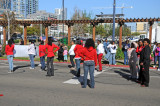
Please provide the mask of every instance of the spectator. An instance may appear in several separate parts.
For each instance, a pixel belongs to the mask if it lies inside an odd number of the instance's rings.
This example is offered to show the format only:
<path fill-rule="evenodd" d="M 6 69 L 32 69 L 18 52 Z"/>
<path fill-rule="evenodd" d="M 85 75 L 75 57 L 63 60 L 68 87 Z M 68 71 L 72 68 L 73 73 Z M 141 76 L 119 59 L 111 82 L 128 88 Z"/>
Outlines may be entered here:
<path fill-rule="evenodd" d="M 39 51 L 40 61 L 41 67 L 41 71 L 45 71 L 45 61 L 46 49 L 44 43 L 44 41 L 42 40 L 39 46 Z"/>
<path fill-rule="evenodd" d="M 75 68 L 75 65 L 73 60 L 75 56 L 74 50 L 75 46 L 76 46 L 74 41 L 71 42 L 72 45 L 69 51 L 71 64 L 72 65 L 71 68 Z"/>
<path fill-rule="evenodd" d="M 9 69 L 8 73 L 13 73 L 14 72 L 13 67 L 13 56 L 14 46 L 12 41 L 11 38 L 8 42 L 8 46 L 7 44 L 5 48 L 5 53 L 6 53 L 9 65 Z"/>
<path fill-rule="evenodd" d="M 53 64 L 54 57 L 55 56 L 54 53 L 59 50 L 59 47 L 56 45 L 52 43 L 52 38 L 48 38 L 48 44 L 45 45 L 45 48 L 47 49 L 47 75 L 46 75 L 48 77 L 54 76 L 54 65 Z M 55 48 L 56 48 L 56 49 Z M 55 49 L 55 50 L 54 50 Z"/>
<path fill-rule="evenodd" d="M 61 44 L 60 45 L 60 49 L 58 51 L 58 59 L 60 63 L 61 59 L 64 63 L 64 58 L 63 53 L 64 51 L 63 46 L 65 45 Z"/>
<path fill-rule="evenodd" d="M 97 67 L 97 55 L 95 47 L 95 43 L 94 43 L 93 39 L 87 39 L 87 41 L 86 41 L 84 49 L 83 49 L 81 57 L 84 59 L 84 65 L 83 63 L 84 67 L 84 73 L 83 82 L 84 86 L 83 84 L 82 88 L 86 88 L 87 84 L 87 80 L 88 72 L 89 70 L 90 75 L 90 79 L 91 79 L 90 83 L 90 87 L 93 88 L 95 87 L 94 74 L 94 70 L 96 65 Z"/>
<path fill-rule="evenodd" d="M 141 86 L 144 87 L 149 87 L 149 72 L 150 62 L 150 58 L 151 50 L 149 46 L 150 42 L 150 40 L 146 38 L 145 38 L 143 42 L 144 42 L 144 48 L 141 53 L 140 56 L 140 65 L 142 68 L 141 67 L 142 71 L 141 69 L 142 74 L 140 75 L 142 75 L 141 78 Z"/>
<path fill-rule="evenodd" d="M 153 51 L 154 57 L 154 64 L 153 68 L 157 67 L 156 66 L 157 60 L 158 56 L 157 58 L 157 53 L 155 51 L 157 47 L 157 42 L 155 42 L 153 48 L 152 53 Z"/>
<path fill-rule="evenodd" d="M 67 47 L 66 45 L 64 48 L 63 56 L 64 54 L 64 60 L 66 63 L 68 59 L 67 58 L 68 54 Z"/>
<path fill-rule="evenodd" d="M 101 40 L 98 40 L 97 43 L 98 44 L 97 49 L 98 60 L 99 66 L 99 70 L 96 70 L 101 72 L 102 70 L 102 65 L 101 61 L 103 56 L 104 50 L 104 46 L 101 42 Z"/>
<path fill-rule="evenodd" d="M 123 46 L 122 50 L 124 53 L 124 65 L 128 65 L 128 57 L 127 52 L 128 48 L 130 48 L 129 40 L 127 40 Z"/>
<path fill-rule="evenodd" d="M 28 52 L 31 64 L 30 70 L 31 69 L 35 69 L 34 58 L 36 54 L 35 46 L 34 45 L 34 41 L 31 41 L 31 43 L 28 48 Z"/>
<path fill-rule="evenodd" d="M 108 61 L 110 56 L 111 52 L 110 54 L 110 49 L 109 49 L 106 47 L 110 44 L 107 39 L 106 39 L 104 43 L 103 43 L 105 51 L 105 55 L 106 53 L 105 57 Z"/>
<path fill-rule="evenodd" d="M 135 43 L 131 43 L 131 48 L 129 48 L 127 52 L 128 54 L 129 62 L 131 77 L 131 79 L 136 79 L 137 81 L 137 79 L 138 75 L 137 77 L 138 73 L 138 70 L 136 66 L 137 58 L 136 49 L 134 48 L 136 48 L 134 44 Z"/>
<path fill-rule="evenodd" d="M 158 67 L 157 71 L 160 71 L 160 43 L 158 43 L 157 48 L 155 50 L 155 55 L 158 59 Z"/>
<path fill-rule="evenodd" d="M 111 52 L 110 58 L 109 61 L 109 65 L 116 65 L 115 57 L 116 55 L 116 51 L 117 47 L 114 41 L 112 41 L 111 44 L 109 44 L 107 48 L 109 48 Z"/>
<path fill-rule="evenodd" d="M 80 40 L 77 40 L 77 44 L 74 49 L 75 56 L 76 68 L 77 72 L 76 76 L 79 77 L 80 77 L 80 67 L 81 57 L 80 56 L 82 52 L 83 48 L 82 44 Z"/>

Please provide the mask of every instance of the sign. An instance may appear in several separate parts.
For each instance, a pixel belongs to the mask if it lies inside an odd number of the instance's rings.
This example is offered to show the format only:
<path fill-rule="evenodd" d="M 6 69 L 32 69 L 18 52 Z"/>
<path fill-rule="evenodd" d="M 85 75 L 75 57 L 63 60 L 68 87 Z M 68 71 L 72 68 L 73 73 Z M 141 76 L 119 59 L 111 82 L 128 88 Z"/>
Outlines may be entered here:
<path fill-rule="evenodd" d="M 28 49 L 29 45 L 15 45 L 14 48 L 14 57 L 29 57 L 28 53 Z M 39 49 L 37 45 L 36 48 L 36 56 L 39 56 Z"/>

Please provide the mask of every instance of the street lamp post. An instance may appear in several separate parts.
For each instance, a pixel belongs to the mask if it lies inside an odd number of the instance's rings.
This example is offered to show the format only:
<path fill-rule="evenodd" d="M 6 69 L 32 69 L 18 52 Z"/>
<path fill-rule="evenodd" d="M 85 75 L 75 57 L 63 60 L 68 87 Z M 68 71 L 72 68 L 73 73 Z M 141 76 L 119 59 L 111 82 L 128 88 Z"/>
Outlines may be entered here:
<path fill-rule="evenodd" d="M 64 1 L 64 0 L 63 1 L 63 16 L 62 17 L 64 22 Z M 63 38 L 64 36 L 64 23 L 63 24 Z"/>
<path fill-rule="evenodd" d="M 115 10 L 116 4 L 116 0 L 114 0 L 113 9 L 113 30 L 112 41 L 115 41 Z"/>

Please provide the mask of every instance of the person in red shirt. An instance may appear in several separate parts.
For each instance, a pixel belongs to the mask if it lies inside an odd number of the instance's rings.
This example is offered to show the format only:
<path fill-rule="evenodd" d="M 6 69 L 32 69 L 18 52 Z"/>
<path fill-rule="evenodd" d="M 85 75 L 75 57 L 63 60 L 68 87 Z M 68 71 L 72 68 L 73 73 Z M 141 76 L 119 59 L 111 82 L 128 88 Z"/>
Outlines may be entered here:
<path fill-rule="evenodd" d="M 13 73 L 13 56 L 14 46 L 12 40 L 9 40 L 8 42 L 8 46 L 7 44 L 5 48 L 5 53 L 6 53 L 9 65 L 9 69 L 8 73 Z"/>
<path fill-rule="evenodd" d="M 77 44 L 74 49 L 75 55 L 76 68 L 77 72 L 76 76 L 79 77 L 80 77 L 80 67 L 81 57 L 80 56 L 82 52 L 83 48 L 82 44 L 80 40 L 77 40 Z"/>
<path fill-rule="evenodd" d="M 48 44 L 45 45 L 45 47 L 47 49 L 47 75 L 45 75 L 50 77 L 50 76 L 54 76 L 54 66 L 53 66 L 53 60 L 54 60 L 54 57 L 55 55 L 54 54 L 55 52 L 59 50 L 59 47 L 56 45 L 52 43 L 53 40 L 52 40 L 52 38 L 48 38 Z M 55 48 L 56 48 L 56 49 Z M 55 49 L 55 50 L 54 50 Z"/>
<path fill-rule="evenodd" d="M 88 72 L 89 70 L 91 82 L 90 85 L 91 88 L 94 88 L 95 83 L 94 78 L 94 70 L 96 65 L 97 67 L 97 53 L 95 48 L 95 44 L 93 40 L 94 39 L 87 39 L 87 42 L 86 40 L 85 46 L 81 54 L 81 56 L 84 60 L 84 65 L 83 63 L 84 71 L 84 80 L 83 78 L 84 86 L 83 84 L 82 88 L 86 88 L 87 84 L 87 80 Z"/>
<path fill-rule="evenodd" d="M 45 71 L 45 61 L 46 49 L 44 43 L 44 41 L 41 41 L 39 47 L 39 54 L 41 66 L 41 70 L 44 71 Z"/>

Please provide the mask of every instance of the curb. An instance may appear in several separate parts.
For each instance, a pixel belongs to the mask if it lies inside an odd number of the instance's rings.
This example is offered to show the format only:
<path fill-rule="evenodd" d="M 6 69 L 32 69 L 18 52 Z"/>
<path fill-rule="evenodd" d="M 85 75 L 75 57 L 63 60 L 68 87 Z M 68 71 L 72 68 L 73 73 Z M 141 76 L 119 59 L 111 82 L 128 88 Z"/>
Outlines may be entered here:
<path fill-rule="evenodd" d="M 117 67 L 122 68 L 129 68 L 129 65 L 114 65 L 102 64 L 102 66 L 113 67 L 119 68 Z M 23 60 L 17 59 L 13 59 L 13 61 L 27 61 L 27 62 L 31 60 Z M 53 62 L 56 63 L 69 64 L 71 63 L 69 62 Z M 158 68 L 149 67 L 151 68 L 149 69 L 155 70 Z M 8 60 L 6 59 L 0 59 L 1 60 Z M 38 62 L 40 61 L 35 61 Z M 83 64 L 82 62 L 81 64 Z"/>

